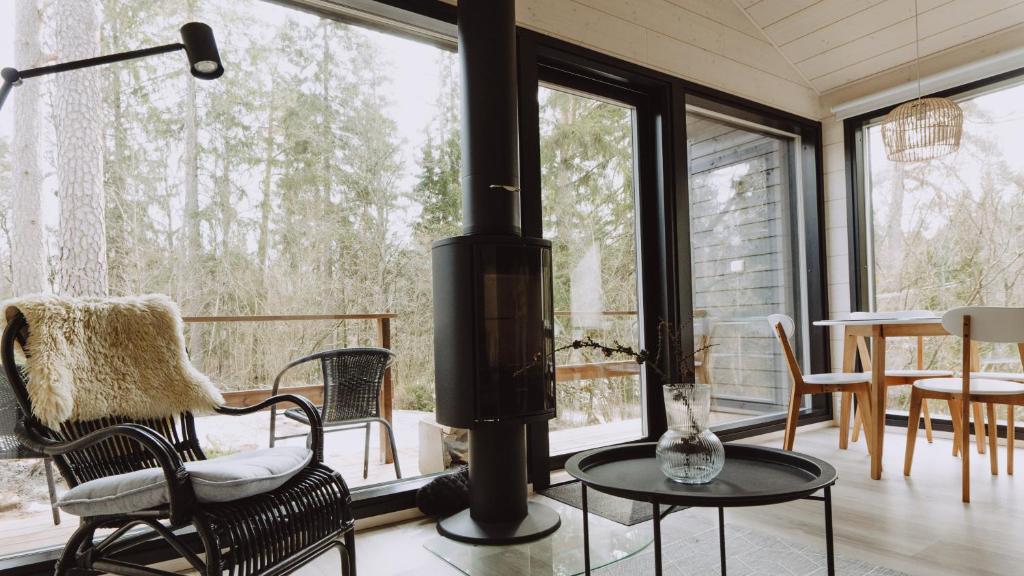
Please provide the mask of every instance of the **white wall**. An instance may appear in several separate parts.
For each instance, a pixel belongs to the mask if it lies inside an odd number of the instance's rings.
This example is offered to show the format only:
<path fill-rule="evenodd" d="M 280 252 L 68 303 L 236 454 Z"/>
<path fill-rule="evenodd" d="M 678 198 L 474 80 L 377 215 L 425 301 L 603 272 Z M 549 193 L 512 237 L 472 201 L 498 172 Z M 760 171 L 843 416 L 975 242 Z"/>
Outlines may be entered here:
<path fill-rule="evenodd" d="M 833 117 L 823 119 L 823 162 L 826 230 L 827 278 L 829 305 L 828 316 L 832 317 L 851 312 L 849 266 L 849 249 L 847 215 L 846 172 L 845 168 L 843 123 Z M 840 371 L 842 364 L 842 329 L 832 328 L 830 344 L 833 371 Z"/>

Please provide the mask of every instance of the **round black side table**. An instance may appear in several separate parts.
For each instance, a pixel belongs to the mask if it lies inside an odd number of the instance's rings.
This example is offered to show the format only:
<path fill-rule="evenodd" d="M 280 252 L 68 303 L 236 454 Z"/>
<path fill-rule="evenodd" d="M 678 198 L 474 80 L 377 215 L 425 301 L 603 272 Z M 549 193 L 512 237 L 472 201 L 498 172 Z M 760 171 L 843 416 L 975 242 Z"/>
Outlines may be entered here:
<path fill-rule="evenodd" d="M 798 453 L 756 446 L 733 444 L 725 444 L 725 465 L 720 475 L 708 484 L 689 485 L 673 482 L 663 475 L 655 457 L 655 443 L 640 443 L 597 449 L 577 454 L 566 463 L 565 470 L 581 482 L 584 525 L 585 573 L 590 575 L 589 527 L 587 497 L 588 488 L 619 497 L 652 503 L 654 538 L 655 575 L 662 575 L 661 525 L 661 506 L 718 507 L 721 574 L 726 576 L 726 552 L 724 534 L 724 509 L 728 507 L 743 507 L 775 504 L 802 499 L 823 501 L 825 510 L 825 532 L 827 548 L 827 574 L 835 575 L 831 498 L 831 486 L 838 480 L 835 468 L 822 460 Z M 814 495 L 823 489 L 823 496 Z"/>

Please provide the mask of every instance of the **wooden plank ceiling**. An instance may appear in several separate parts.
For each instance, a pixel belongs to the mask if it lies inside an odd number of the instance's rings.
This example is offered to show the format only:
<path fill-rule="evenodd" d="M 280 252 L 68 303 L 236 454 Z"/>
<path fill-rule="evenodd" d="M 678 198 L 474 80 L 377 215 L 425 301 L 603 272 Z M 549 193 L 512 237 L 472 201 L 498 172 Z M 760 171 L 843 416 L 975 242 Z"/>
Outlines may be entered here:
<path fill-rule="evenodd" d="M 733 0 L 810 86 L 822 94 L 882 72 L 914 62 L 915 54 L 914 0 Z M 1021 44 L 1024 45 L 1024 0 L 918 0 L 920 16 L 921 57 L 926 57 L 987 36 L 1016 29 L 1021 32 Z"/>

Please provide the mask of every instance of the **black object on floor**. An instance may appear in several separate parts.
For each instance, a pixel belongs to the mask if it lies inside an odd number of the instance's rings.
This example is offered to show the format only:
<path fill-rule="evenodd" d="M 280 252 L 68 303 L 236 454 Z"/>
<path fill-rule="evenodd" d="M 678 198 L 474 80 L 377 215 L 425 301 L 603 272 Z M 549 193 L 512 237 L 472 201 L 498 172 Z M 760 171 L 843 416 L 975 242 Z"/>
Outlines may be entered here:
<path fill-rule="evenodd" d="M 469 478 L 467 466 L 461 466 L 459 470 L 453 473 L 440 476 L 422 487 L 417 491 L 416 498 L 417 506 L 425 515 L 436 518 L 449 516 L 469 507 Z"/>
<path fill-rule="evenodd" d="M 588 495 L 588 507 L 590 512 L 607 519 L 629 527 L 652 519 L 652 508 L 650 504 L 616 497 L 595 491 L 591 491 Z M 582 493 L 579 481 L 570 481 L 537 492 L 542 495 L 578 509 L 582 509 Z"/>

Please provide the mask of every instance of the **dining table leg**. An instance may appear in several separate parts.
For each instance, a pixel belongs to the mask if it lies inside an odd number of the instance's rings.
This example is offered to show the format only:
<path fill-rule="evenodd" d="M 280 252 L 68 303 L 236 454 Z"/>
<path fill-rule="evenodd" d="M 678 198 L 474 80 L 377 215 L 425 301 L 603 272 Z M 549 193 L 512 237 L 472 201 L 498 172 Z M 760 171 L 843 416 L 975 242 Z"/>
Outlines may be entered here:
<path fill-rule="evenodd" d="M 853 408 L 851 394 L 842 392 L 840 412 L 840 449 L 848 449 L 850 414 Z M 857 348 L 856 336 L 850 333 L 848 328 L 844 326 L 843 356 L 842 367 L 842 371 L 848 373 L 854 372 L 856 367 L 855 365 Z"/>
<path fill-rule="evenodd" d="M 871 478 L 876 480 L 881 479 L 887 397 L 887 391 L 885 383 L 886 348 L 886 338 L 880 326 L 874 326 L 872 333 L 872 346 L 871 379 L 872 405 L 870 409 L 871 420 L 873 420 L 871 437 L 866 440 L 872 443 L 874 448 L 871 452 Z"/>

